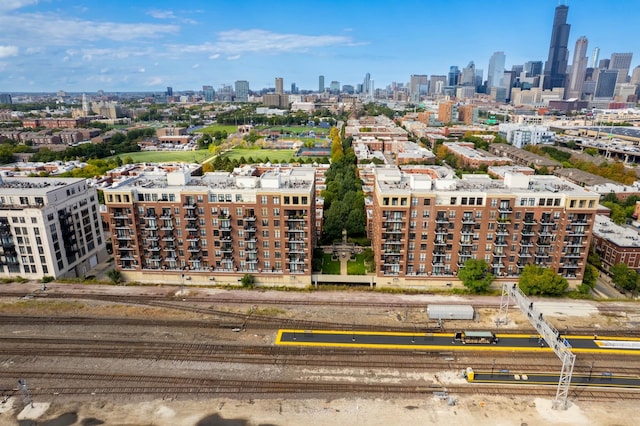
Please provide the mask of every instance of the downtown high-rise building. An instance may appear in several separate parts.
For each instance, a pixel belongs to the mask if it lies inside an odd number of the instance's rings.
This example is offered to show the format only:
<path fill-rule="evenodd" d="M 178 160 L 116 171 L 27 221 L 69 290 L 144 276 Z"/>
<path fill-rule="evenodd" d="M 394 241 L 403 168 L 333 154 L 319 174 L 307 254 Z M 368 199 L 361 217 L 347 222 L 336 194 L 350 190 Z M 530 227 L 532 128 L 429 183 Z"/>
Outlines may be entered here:
<path fill-rule="evenodd" d="M 570 76 L 566 94 L 566 99 L 576 98 L 580 99 L 582 93 L 582 89 L 585 78 L 587 61 L 588 59 L 586 55 L 588 46 L 588 41 L 586 37 L 582 36 L 576 42 Z"/>
<path fill-rule="evenodd" d="M 366 73 L 365 78 L 364 77 L 362 88 L 363 86 L 363 91 L 366 95 L 370 95 L 372 94 L 372 90 L 371 79 L 370 73 Z"/>
<path fill-rule="evenodd" d="M 325 91 L 325 87 L 324 76 L 322 75 L 320 75 L 318 81 L 319 85 L 318 87 L 318 91 L 319 93 L 323 93 Z"/>
<path fill-rule="evenodd" d="M 447 86 L 453 87 L 452 86 L 457 86 L 460 75 L 460 71 L 458 67 L 459 66 L 450 66 L 450 69 L 447 78 Z"/>
<path fill-rule="evenodd" d="M 275 93 L 278 94 L 284 94 L 283 78 L 281 77 L 276 77 L 275 80 Z"/>
<path fill-rule="evenodd" d="M 240 80 L 235 82 L 235 101 L 240 102 L 248 102 L 249 90 L 249 82 L 245 80 Z"/>
<path fill-rule="evenodd" d="M 412 101 L 419 101 L 421 95 L 426 95 L 428 88 L 428 75 L 411 75 L 410 80 L 410 88 L 409 86 L 410 97 Z"/>
<path fill-rule="evenodd" d="M 205 102 L 213 102 L 215 99 L 215 92 L 212 86 L 208 85 L 203 85 L 202 90 L 203 88 L 203 94 Z"/>
<path fill-rule="evenodd" d="M 432 95 L 438 95 L 442 94 L 447 82 L 447 76 L 441 75 L 430 75 L 429 94 Z"/>
<path fill-rule="evenodd" d="M 557 5 L 555 11 L 550 44 L 548 58 L 544 68 L 543 89 L 548 90 L 554 88 L 564 88 L 566 83 L 568 58 L 569 53 L 568 48 L 568 43 L 570 30 L 570 26 L 567 22 L 568 10 L 568 5 Z"/>
<path fill-rule="evenodd" d="M 475 86 L 475 78 L 476 76 L 475 65 L 473 61 L 470 61 L 468 65 L 462 69 L 462 73 L 461 74 L 459 83 L 464 86 Z"/>
<path fill-rule="evenodd" d="M 506 55 L 505 57 L 504 52 L 500 51 L 494 53 L 491 57 L 489 63 L 487 83 L 487 90 L 489 94 L 491 88 L 496 87 L 503 87 L 502 81 L 504 76 Z"/>
<path fill-rule="evenodd" d="M 625 83 L 628 77 L 629 71 L 630 70 L 633 53 L 612 53 L 609 65 L 609 70 L 618 70 L 618 75 L 617 79 L 616 84 Z"/>
<path fill-rule="evenodd" d="M 594 97 L 597 99 L 612 99 L 614 95 L 615 91 L 616 82 L 618 77 L 618 70 L 602 69 L 598 71 L 595 92 Z"/>
<path fill-rule="evenodd" d="M 600 49 L 599 47 L 595 47 L 594 49 L 592 58 L 590 66 L 592 68 L 597 68 L 599 59 Z"/>

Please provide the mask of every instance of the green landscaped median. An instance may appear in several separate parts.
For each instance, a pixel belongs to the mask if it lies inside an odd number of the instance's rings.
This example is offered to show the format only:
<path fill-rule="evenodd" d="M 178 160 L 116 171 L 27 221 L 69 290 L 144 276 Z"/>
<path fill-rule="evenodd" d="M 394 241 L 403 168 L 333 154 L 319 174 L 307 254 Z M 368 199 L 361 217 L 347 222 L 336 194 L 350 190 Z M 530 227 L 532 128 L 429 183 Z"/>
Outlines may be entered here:
<path fill-rule="evenodd" d="M 354 261 L 348 261 L 347 266 L 347 275 L 366 275 L 366 267 L 364 261 L 364 256 L 361 254 L 357 254 Z"/>
<path fill-rule="evenodd" d="M 340 261 L 334 261 L 331 259 L 332 255 L 325 253 L 324 255 L 324 259 L 322 267 L 322 274 L 329 274 L 340 275 L 341 269 Z"/>
<path fill-rule="evenodd" d="M 139 163 L 148 162 L 152 163 L 159 162 L 187 162 L 191 163 L 195 162 L 199 163 L 208 158 L 212 157 L 212 155 L 208 150 L 204 149 L 205 150 L 189 151 L 145 151 L 125 153 L 117 155 L 123 160 L 128 157 L 132 158 L 134 163 Z M 113 158 L 116 156 L 107 158 Z"/>
<path fill-rule="evenodd" d="M 272 163 L 287 163 L 293 161 L 305 160 L 310 157 L 295 157 L 295 151 L 291 149 L 284 149 L 280 150 L 272 149 L 258 149 L 236 148 L 222 154 L 222 159 L 237 160 L 244 157 L 245 161 L 249 161 L 250 158 L 252 163 L 257 163 L 269 161 Z"/>

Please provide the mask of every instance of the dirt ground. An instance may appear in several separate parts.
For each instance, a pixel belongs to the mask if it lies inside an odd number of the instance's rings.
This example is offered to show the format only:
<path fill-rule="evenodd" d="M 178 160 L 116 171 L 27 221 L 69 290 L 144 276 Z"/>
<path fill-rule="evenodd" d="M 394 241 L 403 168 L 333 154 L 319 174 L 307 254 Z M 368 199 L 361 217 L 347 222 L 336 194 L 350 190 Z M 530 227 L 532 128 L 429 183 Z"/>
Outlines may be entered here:
<path fill-rule="evenodd" d="M 430 395 L 423 399 L 373 398 L 334 396 L 328 398 L 262 399 L 240 399 L 218 398 L 214 395 L 201 395 L 196 399 L 179 399 L 149 400 L 133 395 L 125 401 L 95 400 L 76 402 L 61 398 L 50 402 L 34 401 L 34 407 L 28 405 L 20 412 L 23 402 L 12 398 L 0 404 L 0 425 L 92 426 L 97 425 L 211 426 L 216 425 L 298 425 L 302 426 L 345 425 L 484 425 L 637 425 L 637 408 L 625 401 L 612 403 L 570 402 L 568 410 L 552 410 L 550 399 L 471 396 L 467 397 L 450 396 L 446 398 Z M 396 295 L 369 293 L 322 292 L 306 294 L 270 291 L 250 293 L 252 298 L 262 294 L 266 299 L 315 298 L 319 300 L 407 300 L 424 302 L 421 307 L 400 309 L 323 307 L 313 306 L 270 306 L 266 303 L 256 306 L 256 310 L 280 316 L 357 324 L 360 329 L 369 324 L 411 324 L 417 327 L 434 326 L 426 318 L 426 306 L 430 303 L 469 303 L 470 298 L 458 296 Z M 640 306 L 636 303 L 612 302 L 606 306 L 619 308 L 605 312 L 600 303 L 591 301 L 563 301 L 535 300 L 536 308 L 560 330 L 566 326 L 597 330 L 638 328 L 640 323 Z M 155 308 L 138 307 L 124 308 L 101 302 L 76 302 L 55 300 L 48 304 L 14 299 L 0 300 L 0 309 L 4 313 L 14 314 L 35 308 L 42 314 L 69 311 L 81 316 L 94 315 L 139 317 L 162 316 L 167 313 Z M 476 319 L 467 323 L 445 322 L 445 328 L 484 327 L 495 329 L 497 309 L 479 309 Z M 509 323 L 501 326 L 504 330 L 526 327 L 528 319 L 512 307 L 509 313 Z M 96 289 L 86 285 L 82 291 L 153 292 L 168 292 L 165 287 Z M 442 383 L 454 383 L 462 380 L 457 372 L 443 371 L 436 373 Z M 208 294 L 213 296 L 230 293 L 223 290 L 207 289 L 190 289 L 186 296 Z M 247 306 L 229 304 L 228 309 L 246 312 Z M 239 340 L 252 338 L 250 334 L 235 333 Z M 274 336 L 261 336 L 267 345 Z M 194 315 L 173 313 L 170 317 Z M 0 331 L 11 332 L 0 325 Z M 238 292 L 239 298 L 249 293 Z M 49 291 L 57 291 L 54 284 Z"/>

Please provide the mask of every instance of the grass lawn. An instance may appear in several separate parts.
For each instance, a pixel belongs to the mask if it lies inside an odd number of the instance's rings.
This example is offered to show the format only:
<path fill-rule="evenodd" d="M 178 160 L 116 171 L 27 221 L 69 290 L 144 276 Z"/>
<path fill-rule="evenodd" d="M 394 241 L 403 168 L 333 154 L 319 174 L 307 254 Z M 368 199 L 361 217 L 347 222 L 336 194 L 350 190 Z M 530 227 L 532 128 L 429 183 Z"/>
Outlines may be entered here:
<path fill-rule="evenodd" d="M 269 129 L 273 131 L 283 131 L 286 133 L 305 133 L 313 131 L 318 135 L 324 135 L 329 133 L 329 129 L 326 129 L 318 127 L 294 126 L 264 126 L 266 127 L 261 127 L 257 130 L 264 130 Z"/>
<path fill-rule="evenodd" d="M 263 162 L 268 158 L 271 163 L 279 163 L 288 162 L 295 158 L 295 151 L 284 149 L 280 150 L 266 149 L 256 149 L 236 148 L 223 154 L 223 158 L 228 158 L 232 160 L 244 157 L 246 161 L 251 157 L 256 162 Z M 302 157 L 300 158 L 306 159 L 306 157 Z"/>
<path fill-rule="evenodd" d="M 227 131 L 228 134 L 235 133 L 239 130 L 238 129 L 237 126 L 233 125 L 225 125 L 216 124 L 208 126 L 207 126 L 201 129 L 194 133 L 212 133 L 218 131 Z"/>
<path fill-rule="evenodd" d="M 124 158 L 129 157 L 133 158 L 133 161 L 137 163 L 140 162 L 196 162 L 200 163 L 207 158 L 211 157 L 211 153 L 205 149 L 206 150 L 190 151 L 145 151 L 119 154 L 120 158 L 124 160 Z"/>
<path fill-rule="evenodd" d="M 324 256 L 323 264 L 322 269 L 322 273 L 327 274 L 341 275 L 340 274 L 340 262 L 338 261 L 332 261 L 331 258 L 332 254 L 325 253 Z"/>
<path fill-rule="evenodd" d="M 366 269 L 364 261 L 364 258 L 362 254 L 356 254 L 356 261 L 348 261 L 347 266 L 347 275 L 366 275 Z"/>

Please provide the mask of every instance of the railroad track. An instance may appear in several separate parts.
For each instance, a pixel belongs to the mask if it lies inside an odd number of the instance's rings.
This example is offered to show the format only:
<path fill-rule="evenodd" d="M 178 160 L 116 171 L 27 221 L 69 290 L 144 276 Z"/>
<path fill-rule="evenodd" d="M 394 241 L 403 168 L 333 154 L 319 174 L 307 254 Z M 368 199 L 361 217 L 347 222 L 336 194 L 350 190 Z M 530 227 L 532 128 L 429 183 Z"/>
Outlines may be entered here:
<path fill-rule="evenodd" d="M 302 381 L 269 381 L 210 379 L 128 375 L 109 375 L 66 373 L 29 372 L 32 395 L 44 398 L 62 396 L 126 395 L 136 397 L 163 397 L 184 395 L 210 397 L 247 395 L 254 396 L 267 395 L 272 396 L 296 396 L 313 394 L 386 395 L 399 395 L 414 396 L 437 395 L 442 397 L 459 395 L 553 397 L 556 391 L 556 385 L 539 386 L 535 385 L 517 386 L 513 385 L 455 384 L 390 384 Z M 613 400 L 640 400 L 640 392 L 608 388 L 574 387 L 569 392 L 569 399 L 588 401 Z M 49 382 L 58 383 L 65 380 L 91 381 L 91 385 L 73 386 L 48 385 Z M 18 392 L 16 389 L 5 389 L 4 393 Z M 0 373 L 1 378 L 6 373 Z"/>
<path fill-rule="evenodd" d="M 460 370 L 470 366 L 477 370 L 509 370 L 515 372 L 544 372 L 555 371 L 558 367 L 556 358 L 552 354 L 532 356 L 525 353 L 508 354 L 501 357 L 484 352 L 466 353 L 461 357 L 456 357 L 452 352 L 349 348 L 324 348 L 250 345 L 233 345 L 152 341 L 99 339 L 34 338 L 30 337 L 0 337 L 0 356 L 28 356 L 68 358 L 139 359 L 247 364 L 312 366 L 342 368 L 348 367 L 434 371 L 449 370 Z M 575 367 L 575 374 L 591 372 L 597 374 L 612 371 L 612 365 L 599 363 L 594 367 L 586 363 Z M 614 366 L 615 374 L 630 375 L 639 375 L 640 368 L 627 363 Z"/>

